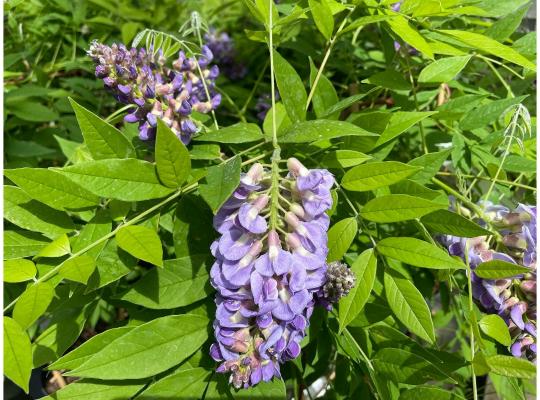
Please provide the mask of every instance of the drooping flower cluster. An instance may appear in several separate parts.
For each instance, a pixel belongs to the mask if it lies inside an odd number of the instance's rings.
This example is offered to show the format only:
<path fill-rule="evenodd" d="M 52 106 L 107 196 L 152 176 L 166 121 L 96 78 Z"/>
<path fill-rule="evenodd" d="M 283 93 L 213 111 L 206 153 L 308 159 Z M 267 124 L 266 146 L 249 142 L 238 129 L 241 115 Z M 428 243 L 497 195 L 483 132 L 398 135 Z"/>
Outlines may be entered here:
<path fill-rule="evenodd" d="M 256 163 L 241 178 L 240 185 L 215 216 L 214 227 L 222 236 L 212 244 L 211 250 L 216 259 L 211 271 L 211 282 L 217 291 L 216 300 L 217 310 L 214 324 L 216 343 L 211 346 L 210 354 L 219 364 L 217 372 L 231 372 L 231 381 L 235 387 L 246 387 L 281 376 L 279 364 L 295 358 L 300 354 L 300 343 L 305 334 L 317 297 L 326 280 L 327 233 L 329 218 L 325 212 L 332 206 L 331 188 L 335 180 L 328 171 L 320 169 L 307 170 L 297 159 L 288 159 L 289 173 L 285 179 L 279 178 L 279 196 L 270 192 L 276 183 L 276 178 Z"/>
<path fill-rule="evenodd" d="M 212 51 L 206 46 L 202 46 L 202 56 L 188 58 L 184 52 L 180 51 L 177 59 L 173 61 L 171 68 L 165 65 L 167 61 L 160 50 L 155 54 L 152 49 L 136 48 L 127 49 L 123 44 L 104 45 L 94 40 L 88 52 L 96 64 L 95 75 L 104 81 L 105 86 L 119 102 L 134 105 L 134 110 L 125 116 L 125 121 L 131 123 L 139 122 L 139 138 L 144 141 L 155 139 L 157 120 L 160 119 L 168 125 L 184 144 L 189 143 L 193 134 L 198 131 L 197 125 L 191 117 L 192 111 L 207 113 L 216 108 L 221 103 L 221 95 L 215 93 L 214 82 L 219 73 L 218 66 L 210 65 L 213 59 Z"/>
<path fill-rule="evenodd" d="M 258 97 L 255 107 L 255 111 L 257 111 L 257 117 L 260 121 L 264 121 L 267 114 L 271 107 L 271 93 L 265 93 Z M 275 94 L 277 102 L 281 98 L 278 90 L 276 88 Z"/>
<path fill-rule="evenodd" d="M 531 271 L 511 278 L 494 280 L 482 279 L 472 272 L 473 296 L 486 312 L 500 315 L 508 324 L 513 340 L 511 347 L 511 353 L 517 357 L 525 357 L 531 360 L 536 360 L 536 223 L 536 208 L 520 204 L 513 212 L 503 206 L 489 205 L 486 209 L 486 214 L 493 226 L 497 227 L 502 236 L 502 248 L 497 250 L 491 248 L 486 236 L 469 239 L 452 236 L 446 236 L 440 239 L 447 247 L 451 255 L 459 256 L 465 259 L 465 253 L 468 239 L 468 258 L 470 265 L 473 270 L 481 263 L 493 260 L 500 260 L 528 267 Z"/>
<path fill-rule="evenodd" d="M 214 56 L 214 60 L 219 66 L 223 74 L 232 80 L 238 80 L 244 78 L 247 73 L 247 67 L 237 60 L 237 55 L 233 39 L 225 32 L 218 33 L 215 28 L 211 28 L 208 33 L 204 34 L 204 39 L 208 47 L 212 52 Z"/>

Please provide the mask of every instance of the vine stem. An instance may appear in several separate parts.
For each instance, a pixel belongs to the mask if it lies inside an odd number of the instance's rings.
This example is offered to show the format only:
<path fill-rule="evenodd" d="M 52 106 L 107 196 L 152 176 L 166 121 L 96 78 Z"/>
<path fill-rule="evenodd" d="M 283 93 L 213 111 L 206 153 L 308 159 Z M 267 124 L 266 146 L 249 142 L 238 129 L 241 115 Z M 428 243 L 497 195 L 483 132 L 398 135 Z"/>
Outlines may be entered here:
<path fill-rule="evenodd" d="M 515 132 L 516 132 L 517 123 L 520 113 L 519 112 L 515 112 L 510 123 L 511 134 L 506 147 L 504 151 L 504 154 L 500 164 L 499 165 L 495 175 L 484 198 L 484 202 L 483 209 L 485 210 L 487 203 L 496 183 L 510 150 L 511 145 L 513 144 Z"/>
<path fill-rule="evenodd" d="M 496 183 L 511 186 L 509 187 L 514 186 L 533 191 L 537 191 L 537 188 L 517 182 L 510 181 L 504 180 L 496 179 L 495 178 Z M 472 178 L 476 180 L 487 180 L 492 181 L 495 179 L 494 178 L 489 177 L 470 175 L 466 174 L 462 174 L 460 175 L 464 178 Z M 448 172 L 438 172 L 437 175 L 442 176 L 454 176 L 456 175 Z"/>
<path fill-rule="evenodd" d="M 471 370 L 473 390 L 473 399 L 478 400 L 477 386 L 476 377 L 474 370 L 474 366 L 473 362 L 475 355 L 475 342 L 473 325 L 474 315 L 473 303 L 472 288 L 472 271 L 470 265 L 468 253 L 469 253 L 469 240 L 466 240 L 465 247 L 465 261 L 467 270 L 468 292 L 469 319 L 470 335 L 471 359 Z"/>
<path fill-rule="evenodd" d="M 322 62 L 320 66 L 307 99 L 305 109 L 308 109 L 313 97 L 319 81 L 322 75 L 322 73 L 325 67 L 336 40 L 340 33 L 344 28 L 349 17 L 354 10 L 354 8 L 352 8 L 342 22 L 338 28 L 337 32 L 329 39 L 327 49 Z"/>
<path fill-rule="evenodd" d="M 112 231 L 75 253 L 45 274 L 38 279 L 34 281 L 34 285 L 47 280 L 56 274 L 64 264 L 66 262 L 83 254 L 103 242 L 115 236 L 121 228 L 132 225 L 141 220 L 145 217 L 182 195 L 196 188 L 199 184 L 194 183 L 178 190 L 162 201 L 150 208 L 139 214 L 130 220 L 122 224 L 120 224 Z M 21 297 L 19 296 L 4 308 L 4 313 L 8 311 L 18 300 Z"/>
<path fill-rule="evenodd" d="M 272 143 L 274 150 L 271 159 L 271 169 L 270 206 L 270 225 L 271 229 L 278 229 L 279 209 L 279 174 L 280 170 L 279 166 L 281 150 L 277 138 L 276 114 L 275 101 L 276 103 L 275 89 L 275 78 L 273 32 L 273 0 L 269 0 L 268 4 L 269 8 L 269 16 L 267 29 L 268 35 L 268 42 L 270 61 L 271 98 L 272 112 Z"/>

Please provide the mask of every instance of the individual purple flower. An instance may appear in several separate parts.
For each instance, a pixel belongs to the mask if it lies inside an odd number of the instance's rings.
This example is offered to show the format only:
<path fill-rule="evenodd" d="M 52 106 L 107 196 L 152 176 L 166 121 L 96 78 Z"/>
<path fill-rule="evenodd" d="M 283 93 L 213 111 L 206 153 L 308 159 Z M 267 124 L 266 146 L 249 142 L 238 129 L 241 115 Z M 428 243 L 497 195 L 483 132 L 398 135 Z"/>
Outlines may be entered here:
<path fill-rule="evenodd" d="M 254 164 L 247 173 L 242 175 L 238 187 L 214 217 L 214 227 L 221 235 L 210 248 L 216 260 L 211 270 L 211 282 L 218 292 L 216 296 L 217 311 L 214 326 L 216 342 L 210 349 L 210 353 L 215 360 L 220 362 L 216 372 L 231 373 L 231 383 L 236 387 L 246 387 L 280 376 L 279 364 L 295 358 L 301 353 L 300 343 L 305 334 L 313 308 L 326 281 L 326 268 L 328 216 L 324 213 L 332 206 L 330 190 L 334 182 L 331 174 L 325 170 L 309 170 L 293 158 L 289 162 L 289 174 L 281 180 L 278 207 L 271 201 L 269 193 L 272 180 L 260 164 Z M 315 212 L 308 213 L 304 208 L 311 200 L 311 193 L 316 193 L 321 204 Z"/>
<path fill-rule="evenodd" d="M 144 141 L 152 141 L 155 137 L 158 119 L 162 120 L 178 137 L 185 144 L 189 143 L 192 136 L 200 129 L 191 117 L 192 112 L 208 113 L 213 110 L 220 104 L 221 96 L 215 92 L 215 80 L 219 73 L 217 66 L 211 66 L 213 55 L 208 46 L 203 46 L 199 57 L 187 58 L 184 52 L 180 51 L 177 59 L 172 62 L 172 68 L 167 66 L 161 50 L 156 53 L 150 49 L 128 49 L 122 44 L 105 45 L 94 41 L 87 52 L 96 64 L 96 77 L 102 79 L 108 91 L 121 103 L 133 105 L 133 110 L 124 117 L 125 122 L 139 124 L 139 138 Z"/>

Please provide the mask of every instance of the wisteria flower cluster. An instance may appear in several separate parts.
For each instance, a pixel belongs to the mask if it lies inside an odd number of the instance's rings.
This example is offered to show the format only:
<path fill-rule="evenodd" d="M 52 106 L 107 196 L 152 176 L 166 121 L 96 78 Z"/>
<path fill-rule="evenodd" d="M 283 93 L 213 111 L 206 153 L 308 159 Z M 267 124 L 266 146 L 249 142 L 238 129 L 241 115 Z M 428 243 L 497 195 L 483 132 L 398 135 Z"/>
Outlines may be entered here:
<path fill-rule="evenodd" d="M 125 121 L 131 123 L 139 122 L 139 138 L 144 141 L 155 139 L 158 118 L 165 122 L 184 144 L 189 143 L 193 134 L 198 131 L 197 123 L 191 118 L 192 111 L 207 113 L 215 109 L 221 103 L 221 95 L 215 92 L 215 80 L 219 74 L 217 65 L 211 65 L 213 54 L 207 46 L 202 46 L 200 58 L 187 57 L 184 51 L 180 51 L 177 59 L 172 62 L 172 68 L 167 67 L 161 48 L 155 55 L 152 49 L 136 48 L 127 49 L 124 44 L 114 44 L 110 46 L 94 41 L 87 52 L 96 64 L 95 75 L 102 79 L 106 87 L 120 103 L 133 105 L 135 110 L 125 116 Z"/>
<path fill-rule="evenodd" d="M 233 39 L 225 32 L 218 32 L 215 28 L 211 28 L 204 36 L 206 44 L 213 54 L 215 63 L 219 65 L 220 69 L 225 76 L 232 80 L 239 80 L 246 76 L 248 71 L 246 66 L 237 60 L 237 51 L 236 51 Z"/>
<path fill-rule="evenodd" d="M 291 157 L 288 161 L 289 174 L 279 182 L 279 204 L 272 204 L 276 199 L 271 195 L 272 175 L 259 164 L 254 164 L 247 173 L 242 176 L 240 185 L 214 218 L 214 227 L 222 235 L 213 244 L 211 250 L 216 259 L 211 271 L 211 281 L 216 290 L 217 315 L 214 324 L 216 343 L 211 346 L 211 356 L 220 363 L 217 372 L 231 372 L 231 381 L 235 387 L 246 387 L 281 376 L 279 364 L 295 358 L 300 354 L 300 342 L 305 335 L 311 314 L 326 280 L 327 233 L 329 218 L 326 212 L 332 205 L 331 189 L 335 180 L 327 170 L 319 169 L 308 170 L 297 160 Z"/>
<path fill-rule="evenodd" d="M 517 357 L 524 357 L 535 361 L 537 352 L 536 345 L 536 207 L 520 204 L 513 212 L 504 206 L 494 205 L 486 206 L 486 214 L 493 226 L 497 227 L 502 236 L 503 249 L 496 250 L 491 247 L 486 237 L 479 237 L 468 239 L 452 236 L 444 236 L 441 240 L 448 248 L 450 254 L 465 258 L 465 252 L 468 246 L 468 258 L 470 265 L 473 270 L 481 263 L 493 260 L 500 260 L 521 265 L 529 268 L 530 272 L 511 278 L 494 280 L 482 279 L 472 272 L 473 295 L 486 312 L 500 315 L 509 326 L 513 341 L 510 352 Z"/>

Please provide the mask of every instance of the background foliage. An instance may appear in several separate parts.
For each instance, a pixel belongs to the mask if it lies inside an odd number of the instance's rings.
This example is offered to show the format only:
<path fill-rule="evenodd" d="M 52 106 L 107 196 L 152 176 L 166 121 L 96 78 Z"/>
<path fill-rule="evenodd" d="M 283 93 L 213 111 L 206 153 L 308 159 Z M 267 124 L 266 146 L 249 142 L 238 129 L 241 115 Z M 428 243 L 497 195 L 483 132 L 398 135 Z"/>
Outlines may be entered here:
<path fill-rule="evenodd" d="M 237 186 L 241 169 L 256 159 L 270 156 L 271 119 L 257 120 L 256 98 L 271 91 L 265 27 L 269 9 L 266 1 L 114 1 L 13 0 L 5 2 L 5 161 L 4 305 L 5 374 L 28 393 L 32 368 L 40 388 L 40 368 L 82 378 L 50 396 L 57 399 L 198 398 L 310 398 L 306 390 L 317 380 L 328 386 L 325 398 L 442 399 L 484 398 L 494 392 L 502 399 L 525 399 L 525 393 L 533 393 L 534 364 L 508 356 L 508 327 L 488 318 L 467 297 L 466 265 L 438 247 L 432 237 L 445 232 L 465 237 L 487 234 L 480 226 L 464 218 L 482 198 L 514 208 L 517 202 L 535 204 L 536 117 L 527 118 L 520 104 L 531 112 L 536 109 L 535 84 L 536 35 L 523 20 L 531 4 L 522 0 L 484 0 L 404 1 L 399 12 L 390 11 L 393 1 L 281 1 L 274 9 L 275 74 L 281 99 L 277 104 L 278 140 L 287 156 L 296 156 L 309 167 L 330 168 L 340 186 L 334 190 L 328 261 L 345 259 L 357 276 L 357 287 L 328 316 L 319 309 L 312 318 L 301 357 L 283 367 L 283 380 L 236 393 L 213 370 L 216 364 L 207 356 L 215 307 L 208 274 L 212 262 L 208 247 L 217 234 L 210 228 L 213 214 Z M 212 120 L 200 119 L 207 126 L 186 149 L 161 125 L 155 149 L 138 141 L 136 127 L 123 124 L 120 107 L 103 89 L 86 54 L 91 40 L 128 43 L 145 28 L 174 33 L 198 11 L 207 24 L 234 36 L 237 62 L 245 65 L 249 73 L 240 81 L 220 77 L 217 85 L 224 99 L 217 113 L 220 131 L 212 131 Z M 444 213 L 454 200 L 463 208 Z M 180 175 L 165 174 L 179 164 Z M 517 126 L 511 124 L 518 111 L 522 117 Z M 473 370 L 478 387 L 473 389 Z"/>

